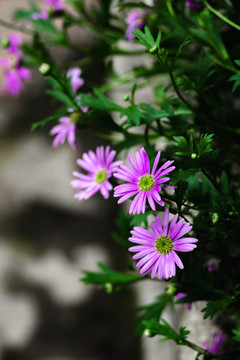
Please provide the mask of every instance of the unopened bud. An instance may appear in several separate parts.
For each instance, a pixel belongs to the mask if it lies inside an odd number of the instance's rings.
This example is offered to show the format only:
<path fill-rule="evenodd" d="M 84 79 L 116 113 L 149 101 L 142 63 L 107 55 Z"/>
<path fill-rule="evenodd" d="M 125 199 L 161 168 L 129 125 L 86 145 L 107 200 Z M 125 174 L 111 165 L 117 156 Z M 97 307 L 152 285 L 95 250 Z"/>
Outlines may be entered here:
<path fill-rule="evenodd" d="M 176 293 L 177 289 L 175 285 L 174 284 L 170 284 L 166 286 L 165 290 L 166 294 L 171 295 L 169 296 L 174 296 Z"/>
<path fill-rule="evenodd" d="M 80 118 L 80 113 L 76 112 L 73 112 L 70 116 L 70 123 L 78 122 Z"/>
<path fill-rule="evenodd" d="M 49 74 L 51 70 L 51 66 L 47 63 L 42 63 L 40 67 L 39 68 L 40 73 L 44 75 L 48 75 Z"/>
<path fill-rule="evenodd" d="M 197 155 L 196 153 L 192 153 L 191 156 L 192 159 L 194 159 L 198 156 Z"/>
<path fill-rule="evenodd" d="M 3 38 L 1 44 L 3 49 L 4 48 L 8 48 L 10 44 L 10 42 L 8 38 Z"/>
<path fill-rule="evenodd" d="M 144 336 L 149 337 L 153 337 L 154 335 L 154 333 L 149 329 L 145 329 L 143 333 Z"/>
<path fill-rule="evenodd" d="M 106 283 L 105 282 L 104 287 L 107 293 L 109 293 L 109 294 L 113 292 L 113 285 L 110 283 Z"/>
<path fill-rule="evenodd" d="M 123 96 L 123 101 L 129 101 L 129 94 L 128 96 L 127 94 Z"/>
<path fill-rule="evenodd" d="M 155 44 L 153 47 L 149 49 L 149 51 L 152 55 L 153 54 L 157 53 L 158 49 L 158 48 Z"/>
<path fill-rule="evenodd" d="M 218 222 L 219 218 L 219 214 L 217 213 L 213 213 L 212 218 L 212 223 L 214 224 Z"/>

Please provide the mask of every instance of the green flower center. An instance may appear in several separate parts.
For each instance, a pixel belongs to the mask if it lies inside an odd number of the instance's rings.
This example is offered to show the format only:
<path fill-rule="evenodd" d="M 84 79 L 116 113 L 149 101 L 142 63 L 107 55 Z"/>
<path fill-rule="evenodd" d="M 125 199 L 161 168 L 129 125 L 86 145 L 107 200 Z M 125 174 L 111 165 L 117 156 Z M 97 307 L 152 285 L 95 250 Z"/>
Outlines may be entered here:
<path fill-rule="evenodd" d="M 142 191 L 149 192 L 155 185 L 154 177 L 152 175 L 148 174 L 147 174 L 140 177 L 139 176 L 138 187 L 140 191 Z"/>
<path fill-rule="evenodd" d="M 95 180 L 97 184 L 102 184 L 107 178 L 107 171 L 105 169 L 101 169 L 101 170 L 97 172 L 95 176 Z"/>
<path fill-rule="evenodd" d="M 155 240 L 155 247 L 158 253 L 162 254 L 166 254 L 170 253 L 173 248 L 173 243 L 171 239 L 166 235 L 163 235 L 159 237 Z"/>
<path fill-rule="evenodd" d="M 74 112 L 70 115 L 70 123 L 78 122 L 80 118 L 80 113 Z"/>

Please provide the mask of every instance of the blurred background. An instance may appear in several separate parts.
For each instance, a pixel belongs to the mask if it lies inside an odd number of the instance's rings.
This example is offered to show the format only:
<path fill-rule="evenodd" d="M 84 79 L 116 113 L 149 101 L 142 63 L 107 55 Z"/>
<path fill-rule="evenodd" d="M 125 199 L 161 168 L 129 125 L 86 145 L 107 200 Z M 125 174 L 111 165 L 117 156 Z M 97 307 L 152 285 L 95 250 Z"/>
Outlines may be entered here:
<path fill-rule="evenodd" d="M 139 339 L 134 332 L 134 323 L 136 315 L 135 307 L 152 302 L 157 295 L 164 291 L 166 284 L 162 282 L 147 281 L 117 293 L 109 295 L 104 291 L 94 286 L 85 285 L 79 281 L 82 269 L 97 270 L 96 262 L 103 262 L 116 269 L 123 269 L 128 260 L 128 256 L 122 248 L 112 240 L 111 233 L 115 230 L 116 200 L 110 197 L 107 201 L 96 195 L 88 201 L 79 202 L 73 198 L 75 192 L 69 184 L 72 179 L 72 172 L 77 169 L 76 160 L 82 153 L 104 143 L 83 132 L 78 133 L 78 150 L 74 151 L 66 144 L 53 150 L 52 139 L 49 135 L 50 125 L 30 133 L 30 125 L 50 115 L 54 108 L 50 98 L 43 94 L 47 82 L 35 68 L 32 72 L 32 80 L 21 95 L 15 99 L 0 94 L 0 305 L 0 360 L 93 360 L 144 359 L 153 360 L 161 358 L 165 360 L 179 359 L 184 360 L 195 358 L 192 350 L 184 349 L 180 355 L 172 343 L 159 343 L 158 339 Z M 205 319 L 203 333 L 202 316 L 198 314 L 201 307 L 198 303 L 190 313 L 186 311 L 184 306 L 179 305 L 178 316 L 173 318 L 170 311 L 163 316 L 172 324 L 178 327 L 184 317 L 184 324 L 193 330 L 193 337 L 200 345 L 202 340 L 206 340 L 206 331 L 212 332 Z M 0 0 L 0 18 L 10 21 L 13 13 L 19 6 L 19 0 Z M 75 59 L 76 55 L 65 49 L 52 47 L 51 51 L 61 65 Z M 78 28 L 71 31 L 72 40 L 81 44 L 90 44 L 93 40 L 90 34 L 80 33 Z M 114 60 L 119 72 L 129 71 L 129 60 L 120 57 Z M 92 69 L 84 78 L 102 80 L 97 69 Z M 9 33 L 8 29 L 0 26 L 1 39 Z M 21 8 L 27 8 L 32 1 L 21 0 Z M 0 50 L 0 56 L 4 56 L 4 50 Z M 143 93 L 145 99 L 149 94 Z M 23 39 L 28 41 L 26 34 Z"/>

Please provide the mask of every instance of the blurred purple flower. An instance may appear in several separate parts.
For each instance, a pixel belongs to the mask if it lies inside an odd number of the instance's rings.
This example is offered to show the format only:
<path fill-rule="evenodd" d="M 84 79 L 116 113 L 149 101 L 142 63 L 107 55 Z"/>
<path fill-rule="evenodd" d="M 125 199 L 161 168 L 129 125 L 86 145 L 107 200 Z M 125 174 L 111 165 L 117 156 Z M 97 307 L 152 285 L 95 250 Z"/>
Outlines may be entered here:
<path fill-rule="evenodd" d="M 176 295 L 176 299 L 178 300 L 183 298 L 187 296 L 187 294 L 185 293 L 181 293 L 181 292 L 177 294 Z M 187 303 L 187 309 L 190 310 L 192 309 L 192 303 Z"/>
<path fill-rule="evenodd" d="M 12 63 L 11 59 L 7 58 L 0 58 L 0 66 L 3 67 L 4 71 L 3 77 L 2 86 L 1 88 L 3 93 L 15 96 L 19 95 L 20 93 L 24 88 L 23 83 L 29 81 L 31 78 L 31 74 L 30 70 L 20 65 L 18 60 L 13 63 Z"/>
<path fill-rule="evenodd" d="M 135 37 L 132 32 L 134 31 L 135 27 L 141 29 L 143 26 L 143 12 L 140 10 L 133 10 L 128 16 L 125 21 L 128 25 L 128 27 L 125 34 L 126 38 L 131 42 L 133 42 L 133 40 Z"/>
<path fill-rule="evenodd" d="M 19 59 L 20 58 L 22 54 L 20 50 L 19 51 L 19 47 L 21 43 L 21 35 L 18 33 L 14 33 L 7 36 L 9 43 L 9 45 L 7 47 L 7 51 L 12 54 L 16 55 Z"/>
<path fill-rule="evenodd" d="M 76 92 L 84 83 L 84 81 L 80 76 L 82 72 L 82 70 L 80 68 L 76 67 L 72 68 L 70 68 L 67 72 L 67 78 L 71 77 L 71 86 L 74 92 Z"/>
<path fill-rule="evenodd" d="M 48 19 L 49 15 L 48 17 L 48 12 L 45 10 L 40 11 L 42 12 L 38 12 L 32 13 L 31 17 L 33 21 L 34 20 L 40 20 L 38 19 L 44 20 L 44 21 Z"/>
<path fill-rule="evenodd" d="M 89 108 L 85 106 L 81 106 L 80 99 L 81 101 L 81 97 L 79 94 L 77 97 L 76 95 L 76 99 L 75 97 L 77 105 L 79 106 L 83 113 L 86 113 L 89 109 Z M 71 113 L 75 111 L 74 108 L 68 108 L 67 111 Z"/>
<path fill-rule="evenodd" d="M 79 178 L 71 181 L 71 185 L 75 188 L 81 190 L 73 196 L 79 200 L 88 199 L 100 190 L 101 195 L 106 199 L 109 197 L 109 191 L 112 190 L 112 185 L 108 180 L 116 170 L 118 166 L 123 162 L 119 161 L 113 161 L 113 160 L 117 151 L 111 150 L 108 145 L 105 150 L 103 146 L 101 146 L 96 148 L 96 154 L 91 150 L 87 153 L 83 153 L 82 159 L 78 159 L 77 163 L 80 167 L 88 172 L 87 175 L 74 171 L 73 175 Z"/>
<path fill-rule="evenodd" d="M 222 352 L 221 346 L 225 339 L 225 336 L 223 332 L 218 333 L 220 334 L 213 334 L 212 339 L 212 341 L 210 345 L 208 342 L 203 342 L 203 346 L 208 352 L 213 353 L 218 355 L 222 355 L 223 351 Z"/>
<path fill-rule="evenodd" d="M 184 223 L 183 219 L 177 222 L 178 214 L 175 215 L 170 224 L 168 229 L 169 217 L 169 211 L 167 208 L 163 215 L 162 223 L 158 215 L 151 225 L 152 232 L 140 227 L 134 227 L 131 232 L 132 236 L 128 239 L 131 242 L 139 244 L 129 248 L 129 251 L 137 253 L 132 258 L 133 260 L 142 259 L 136 263 L 136 267 L 138 268 L 142 267 L 140 272 L 144 277 L 151 269 L 151 278 L 153 279 L 157 273 L 159 281 L 163 278 L 168 279 L 176 274 L 176 264 L 181 270 L 184 267 L 182 262 L 175 251 L 186 252 L 192 251 L 196 247 L 195 243 L 199 240 L 195 238 L 189 237 L 180 238 L 193 228 L 189 223 Z"/>
<path fill-rule="evenodd" d="M 156 207 L 154 201 L 162 207 L 164 204 L 159 193 L 164 185 L 161 185 L 168 181 L 170 177 L 162 177 L 165 175 L 174 170 L 175 166 L 169 166 L 175 161 L 168 161 L 165 163 L 157 170 L 157 168 L 161 153 L 159 150 L 154 162 L 151 173 L 150 172 L 150 162 L 147 153 L 143 147 L 135 155 L 135 162 L 130 155 L 128 159 L 132 169 L 124 165 L 121 166 L 113 176 L 128 183 L 119 185 L 114 188 L 114 197 L 120 197 L 117 203 L 121 203 L 135 195 L 129 210 L 129 214 L 136 214 L 145 213 L 146 201 L 147 200 L 152 210 L 156 211 Z"/>
<path fill-rule="evenodd" d="M 59 11 L 63 9 L 63 6 L 64 0 L 45 0 L 45 3 L 52 7 L 55 11 Z"/>
<path fill-rule="evenodd" d="M 193 0 L 186 0 L 186 6 L 190 8 L 201 8 L 201 4 Z"/>
<path fill-rule="evenodd" d="M 53 141 L 53 147 L 56 147 L 63 143 L 67 140 L 69 144 L 73 149 L 77 148 L 75 140 L 76 127 L 76 123 L 71 121 L 70 117 L 64 116 L 66 117 L 61 117 L 59 120 L 60 124 L 59 124 L 55 126 L 51 129 L 50 134 L 52 136 L 56 135 Z"/>

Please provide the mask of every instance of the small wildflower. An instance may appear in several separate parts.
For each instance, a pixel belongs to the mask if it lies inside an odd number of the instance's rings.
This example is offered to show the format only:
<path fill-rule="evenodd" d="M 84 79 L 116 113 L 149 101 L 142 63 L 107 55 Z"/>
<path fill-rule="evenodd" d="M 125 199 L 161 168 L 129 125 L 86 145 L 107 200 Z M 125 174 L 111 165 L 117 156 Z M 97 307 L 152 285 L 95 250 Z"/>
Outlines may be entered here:
<path fill-rule="evenodd" d="M 187 7 L 192 8 L 201 8 L 201 4 L 196 1 L 192 0 L 186 0 L 186 3 L 185 3 Z"/>
<path fill-rule="evenodd" d="M 7 36 L 7 37 L 2 40 L 2 46 L 7 49 L 8 53 L 13 54 L 19 58 L 22 56 L 22 52 L 20 51 L 19 47 L 21 43 L 21 35 L 18 33 L 14 33 Z"/>
<path fill-rule="evenodd" d="M 182 262 L 175 251 L 186 252 L 192 251 L 196 246 L 194 243 L 198 242 L 197 238 L 187 237 L 182 238 L 182 236 L 188 233 L 193 227 L 188 223 L 184 223 L 183 218 L 177 222 L 178 214 L 175 215 L 168 228 L 169 218 L 169 212 L 168 208 L 163 215 L 163 220 L 161 221 L 159 215 L 151 224 L 152 232 L 140 227 L 134 227 L 131 232 L 132 236 L 128 241 L 138 244 L 129 248 L 129 251 L 137 253 L 131 258 L 134 260 L 139 260 L 136 265 L 137 268 L 141 268 L 140 272 L 144 277 L 151 269 L 151 279 L 155 277 L 156 273 L 159 280 L 163 278 L 168 279 L 176 275 L 176 268 L 175 263 L 181 270 L 184 267 Z"/>
<path fill-rule="evenodd" d="M 20 93 L 24 88 L 23 83 L 29 81 L 31 77 L 31 73 L 30 70 L 20 65 L 18 60 L 13 62 L 8 58 L 0 58 L 0 66 L 3 67 L 4 71 L 3 77 L 2 86 L 1 88 L 3 93 L 8 94 L 14 96 L 18 96 Z"/>
<path fill-rule="evenodd" d="M 48 20 L 48 18 L 49 16 L 47 11 L 45 10 L 40 11 L 42 12 L 36 12 L 32 13 L 31 18 L 31 19 L 35 21 L 39 20 L 43 20 L 44 21 Z"/>
<path fill-rule="evenodd" d="M 74 92 L 76 92 L 82 85 L 83 87 L 84 81 L 80 76 L 82 72 L 82 70 L 80 68 L 76 67 L 72 68 L 70 68 L 67 72 L 67 78 L 71 77 L 71 86 Z"/>
<path fill-rule="evenodd" d="M 69 144 L 73 149 L 77 148 L 75 140 L 76 127 L 76 123 L 71 121 L 70 117 L 66 116 L 65 117 L 61 117 L 59 120 L 59 124 L 53 127 L 50 132 L 50 135 L 55 137 L 53 141 L 53 147 L 56 147 L 63 143 L 67 140 Z"/>
<path fill-rule="evenodd" d="M 79 94 L 75 99 L 76 99 L 76 103 L 83 113 L 84 113 L 88 112 L 89 108 L 85 106 L 81 106 L 81 101 L 80 103 L 81 97 Z M 70 108 L 66 109 L 71 113 L 75 111 L 74 108 Z"/>
<path fill-rule="evenodd" d="M 187 296 L 187 294 L 185 293 L 179 292 L 181 293 L 176 294 L 176 299 L 179 300 Z M 192 309 L 192 303 L 187 303 L 187 309 L 190 310 Z"/>
<path fill-rule="evenodd" d="M 64 8 L 63 7 L 64 0 L 45 0 L 45 2 L 46 4 L 54 9 L 54 11 L 60 11 Z"/>
<path fill-rule="evenodd" d="M 139 214 L 145 212 L 146 200 L 147 200 L 152 210 L 156 211 L 156 207 L 154 201 L 162 207 L 164 204 L 159 193 L 162 187 L 172 188 L 170 185 L 161 185 L 169 180 L 169 177 L 162 177 L 165 175 L 174 170 L 175 166 L 169 166 L 175 161 L 168 161 L 165 163 L 157 170 L 157 166 L 159 161 L 161 152 L 159 150 L 154 162 L 151 173 L 150 172 L 150 162 L 147 153 L 143 147 L 135 155 L 135 162 L 130 155 L 128 159 L 132 169 L 124 165 L 121 166 L 114 175 L 118 179 L 128 182 L 127 184 L 122 184 L 115 187 L 114 197 L 120 197 L 117 203 L 121 203 L 135 195 L 129 210 L 129 214 Z"/>
<path fill-rule="evenodd" d="M 214 354 L 221 355 L 223 354 L 223 352 L 221 348 L 221 346 L 225 339 L 225 336 L 223 332 L 218 333 L 220 334 L 213 334 L 212 339 L 212 341 L 210 345 L 208 342 L 203 342 L 203 347 L 209 352 Z"/>
<path fill-rule="evenodd" d="M 110 148 L 108 145 L 105 149 L 101 146 L 96 148 L 96 154 L 91 149 L 88 153 L 84 153 L 82 159 L 78 159 L 77 163 L 80 167 L 89 173 L 86 175 L 79 172 L 73 172 L 73 175 L 79 178 L 71 181 L 71 185 L 75 188 L 80 190 L 74 197 L 79 200 L 88 199 L 100 190 L 101 195 L 106 199 L 109 197 L 109 193 L 112 189 L 112 185 L 108 180 L 116 170 L 118 166 L 123 162 L 119 161 L 113 161 L 116 153 L 114 150 L 110 150 Z"/>
<path fill-rule="evenodd" d="M 143 12 L 140 10 L 133 10 L 128 16 L 125 21 L 128 25 L 128 27 L 125 34 L 126 38 L 131 42 L 133 42 L 133 40 L 135 37 L 135 35 L 133 33 L 135 28 L 137 28 L 141 29 L 143 26 Z"/>

